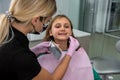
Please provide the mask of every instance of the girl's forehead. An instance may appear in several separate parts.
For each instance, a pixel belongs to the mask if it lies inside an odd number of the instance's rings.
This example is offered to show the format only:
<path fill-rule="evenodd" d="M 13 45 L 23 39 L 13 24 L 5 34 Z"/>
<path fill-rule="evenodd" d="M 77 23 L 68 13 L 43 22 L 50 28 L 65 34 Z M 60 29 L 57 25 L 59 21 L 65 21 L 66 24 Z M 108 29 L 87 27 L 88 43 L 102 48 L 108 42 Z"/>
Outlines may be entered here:
<path fill-rule="evenodd" d="M 67 22 L 65 23 L 70 23 L 69 20 L 63 17 L 64 18 L 57 18 L 53 23 L 53 24 L 56 23 L 62 23 Z"/>
<path fill-rule="evenodd" d="M 68 20 L 64 17 L 58 17 L 58 19 L 57 17 L 55 21 L 60 20 Z"/>

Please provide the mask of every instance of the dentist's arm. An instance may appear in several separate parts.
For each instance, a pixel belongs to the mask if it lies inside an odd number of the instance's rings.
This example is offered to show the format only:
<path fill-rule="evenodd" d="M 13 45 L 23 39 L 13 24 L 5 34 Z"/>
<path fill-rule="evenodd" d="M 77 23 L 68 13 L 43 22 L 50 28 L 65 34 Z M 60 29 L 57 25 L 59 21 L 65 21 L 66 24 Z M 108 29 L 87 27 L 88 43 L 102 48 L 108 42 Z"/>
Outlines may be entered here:
<path fill-rule="evenodd" d="M 72 56 L 67 55 L 66 54 L 61 62 L 52 74 L 49 73 L 46 69 L 42 68 L 41 69 L 41 70 L 37 76 L 32 79 L 35 80 L 62 80 L 63 77 L 66 71 L 70 61 L 71 57 Z"/>

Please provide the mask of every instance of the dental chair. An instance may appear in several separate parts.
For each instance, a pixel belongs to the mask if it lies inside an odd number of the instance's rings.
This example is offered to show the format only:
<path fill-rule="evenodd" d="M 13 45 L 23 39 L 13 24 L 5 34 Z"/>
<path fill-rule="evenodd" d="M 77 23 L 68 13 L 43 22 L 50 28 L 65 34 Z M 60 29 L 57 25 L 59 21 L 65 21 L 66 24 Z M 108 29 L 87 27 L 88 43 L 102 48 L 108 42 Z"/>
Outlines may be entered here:
<path fill-rule="evenodd" d="M 97 56 L 99 57 L 95 57 L 91 58 L 91 61 L 94 68 L 98 74 L 102 76 L 102 80 L 109 80 L 108 77 L 110 75 L 116 74 L 120 74 L 120 61 L 112 58 L 113 57 L 103 57 Z"/>
<path fill-rule="evenodd" d="M 109 76 L 111 75 L 120 74 L 120 60 L 115 59 L 117 58 L 110 57 L 106 57 L 99 56 L 91 58 L 91 62 L 93 66 L 93 67 L 96 71 L 102 78 L 102 80 L 112 80 L 114 79 L 110 79 Z M 119 40 L 116 44 L 116 48 L 120 53 L 120 42 Z"/>

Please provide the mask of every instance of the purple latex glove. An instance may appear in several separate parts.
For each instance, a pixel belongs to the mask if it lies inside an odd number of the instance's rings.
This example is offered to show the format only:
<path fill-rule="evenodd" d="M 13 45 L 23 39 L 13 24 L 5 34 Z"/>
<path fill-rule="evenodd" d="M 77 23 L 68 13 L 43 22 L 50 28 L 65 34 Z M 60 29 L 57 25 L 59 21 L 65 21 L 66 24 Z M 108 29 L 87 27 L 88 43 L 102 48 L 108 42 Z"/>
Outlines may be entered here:
<path fill-rule="evenodd" d="M 31 48 L 31 51 L 35 53 L 37 57 L 40 53 L 46 53 L 44 52 L 50 53 L 49 49 L 50 45 L 50 42 L 49 42 L 45 41 L 47 42 L 42 42 L 39 44 Z"/>
<path fill-rule="evenodd" d="M 79 47 L 79 43 L 77 39 L 76 39 L 71 36 L 68 38 L 70 39 L 69 43 L 70 43 L 69 47 L 68 52 L 67 54 L 71 56 L 75 53 L 76 49 Z"/>

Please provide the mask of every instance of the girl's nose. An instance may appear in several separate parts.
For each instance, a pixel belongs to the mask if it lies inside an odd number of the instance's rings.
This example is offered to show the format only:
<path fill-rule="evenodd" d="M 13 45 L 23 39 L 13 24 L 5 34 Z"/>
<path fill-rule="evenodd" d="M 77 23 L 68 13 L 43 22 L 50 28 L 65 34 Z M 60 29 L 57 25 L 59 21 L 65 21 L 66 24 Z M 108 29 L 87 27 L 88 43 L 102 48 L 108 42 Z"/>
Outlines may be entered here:
<path fill-rule="evenodd" d="M 61 30 L 65 30 L 64 25 L 63 27 L 62 25 Z"/>

